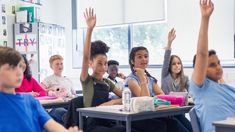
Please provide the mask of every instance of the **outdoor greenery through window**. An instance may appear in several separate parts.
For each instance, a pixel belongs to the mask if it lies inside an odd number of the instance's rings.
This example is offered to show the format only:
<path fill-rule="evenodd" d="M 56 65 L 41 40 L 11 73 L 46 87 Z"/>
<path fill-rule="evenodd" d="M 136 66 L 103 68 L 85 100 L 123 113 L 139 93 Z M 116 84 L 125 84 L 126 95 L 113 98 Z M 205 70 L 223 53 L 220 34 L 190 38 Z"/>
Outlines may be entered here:
<path fill-rule="evenodd" d="M 102 40 L 104 42 L 110 47 L 110 51 L 107 55 L 109 60 L 112 59 L 117 60 L 120 64 L 121 65 L 129 65 L 128 63 L 129 53 L 132 47 L 141 46 L 147 47 L 149 51 L 149 64 L 152 65 L 157 65 L 162 64 L 163 60 L 164 52 L 164 48 L 166 44 L 167 40 L 167 24 L 165 23 L 142 23 L 144 24 L 123 25 L 119 26 L 105 27 L 96 27 L 93 33 L 92 37 L 92 41 L 98 40 Z"/>
<path fill-rule="evenodd" d="M 120 26 L 116 27 L 109 27 L 95 28 L 95 29 L 92 36 L 92 41 L 99 40 L 101 40 L 107 44 L 110 48 L 110 49 L 107 55 L 109 60 L 111 59 L 116 60 L 121 64 L 119 65 L 128 65 L 128 30 L 128 26 Z"/>
<path fill-rule="evenodd" d="M 152 65 L 161 64 L 163 63 L 164 49 L 165 46 L 167 41 L 167 25 L 164 23 L 154 23 L 152 24 L 143 24 L 133 25 L 133 47 L 139 46 L 143 46 L 147 48 L 149 52 L 149 64 Z"/>
<path fill-rule="evenodd" d="M 129 52 L 132 47 L 141 46 L 147 47 L 149 51 L 149 64 L 152 65 L 162 64 L 164 52 L 164 47 L 167 41 L 167 24 L 163 23 L 153 23 L 149 24 L 137 24 L 120 26 L 108 27 L 101 27 L 95 28 L 94 33 L 93 31 L 92 41 L 97 40 L 101 40 L 105 42 L 110 47 L 110 51 L 108 54 L 108 58 L 117 60 L 120 64 L 121 65 L 128 65 L 128 62 Z M 132 36 L 127 34 L 132 33 Z M 130 26 L 131 28 L 128 27 Z"/>

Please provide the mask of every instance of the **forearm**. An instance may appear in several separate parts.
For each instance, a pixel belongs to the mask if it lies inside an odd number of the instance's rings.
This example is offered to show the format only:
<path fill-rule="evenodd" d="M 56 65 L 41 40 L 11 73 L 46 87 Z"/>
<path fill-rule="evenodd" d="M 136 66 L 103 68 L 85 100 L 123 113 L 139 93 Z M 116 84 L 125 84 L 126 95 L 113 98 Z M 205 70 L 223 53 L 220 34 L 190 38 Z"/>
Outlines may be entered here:
<path fill-rule="evenodd" d="M 165 51 L 163 64 L 162 69 L 162 79 L 168 75 L 170 73 L 168 72 L 170 60 L 171 50 L 170 49 L 166 49 Z"/>

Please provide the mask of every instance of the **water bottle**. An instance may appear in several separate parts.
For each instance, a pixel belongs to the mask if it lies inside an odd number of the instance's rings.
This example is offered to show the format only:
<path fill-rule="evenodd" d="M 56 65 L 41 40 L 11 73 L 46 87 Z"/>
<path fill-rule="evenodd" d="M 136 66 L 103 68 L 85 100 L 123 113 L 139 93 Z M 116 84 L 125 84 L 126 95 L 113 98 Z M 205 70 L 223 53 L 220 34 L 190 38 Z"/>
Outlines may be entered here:
<path fill-rule="evenodd" d="M 129 90 L 128 85 L 125 85 L 125 87 L 122 93 L 122 103 L 124 108 L 122 109 L 125 111 L 129 112 L 130 110 L 131 95 L 131 91 Z"/>

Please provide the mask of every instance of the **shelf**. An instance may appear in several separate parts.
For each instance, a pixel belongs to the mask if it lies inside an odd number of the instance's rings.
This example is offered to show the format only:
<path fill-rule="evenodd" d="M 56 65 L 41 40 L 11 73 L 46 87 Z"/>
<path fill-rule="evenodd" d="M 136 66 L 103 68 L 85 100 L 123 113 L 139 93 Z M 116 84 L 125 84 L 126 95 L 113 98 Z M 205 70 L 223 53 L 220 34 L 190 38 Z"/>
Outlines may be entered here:
<path fill-rule="evenodd" d="M 40 3 L 35 3 L 28 1 L 22 0 L 18 0 L 25 3 L 27 3 L 32 4 L 40 6 L 42 6 L 42 4 Z"/>

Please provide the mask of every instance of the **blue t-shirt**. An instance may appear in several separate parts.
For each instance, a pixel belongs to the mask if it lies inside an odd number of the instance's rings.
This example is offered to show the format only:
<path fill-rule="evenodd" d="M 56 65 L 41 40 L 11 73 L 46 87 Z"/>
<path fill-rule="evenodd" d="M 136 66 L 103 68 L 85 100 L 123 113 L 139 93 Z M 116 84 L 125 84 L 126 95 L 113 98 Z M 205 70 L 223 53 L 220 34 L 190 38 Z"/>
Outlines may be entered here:
<path fill-rule="evenodd" d="M 41 132 L 43 129 L 43 127 L 47 121 L 51 118 L 44 109 L 39 102 L 34 97 L 29 94 L 9 94 L 1 92 L 0 93 L 0 132 Z"/>
<path fill-rule="evenodd" d="M 153 90 L 154 81 L 155 80 L 151 77 L 146 78 L 148 79 L 148 87 L 150 95 L 150 96 L 154 97 L 152 96 L 155 96 L 155 94 Z M 128 81 L 130 80 L 134 80 L 137 81 L 137 82 L 140 86 L 140 81 L 139 77 L 135 74 L 131 73 L 125 80 L 125 85 L 128 85 Z M 133 91 L 132 93 L 132 97 L 135 97 L 137 95 L 134 95 Z"/>
<path fill-rule="evenodd" d="M 204 82 L 203 86 L 199 87 L 191 80 L 190 82 L 189 93 L 192 94 L 194 100 L 196 113 L 200 123 L 201 131 L 204 132 L 214 132 L 215 130 L 214 126 L 211 124 L 215 121 L 224 120 L 228 117 L 235 116 L 235 88 L 232 87 L 224 84 L 219 84 L 207 78 Z"/>

